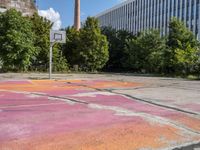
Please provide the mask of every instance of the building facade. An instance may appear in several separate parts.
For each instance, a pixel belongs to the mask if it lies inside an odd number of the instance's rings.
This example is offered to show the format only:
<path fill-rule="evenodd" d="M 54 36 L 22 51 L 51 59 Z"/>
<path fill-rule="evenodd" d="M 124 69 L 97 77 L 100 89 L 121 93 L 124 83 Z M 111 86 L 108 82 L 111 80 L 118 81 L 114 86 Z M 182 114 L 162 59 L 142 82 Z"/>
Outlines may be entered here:
<path fill-rule="evenodd" d="M 174 17 L 178 18 L 183 21 L 186 25 L 194 34 L 196 38 L 200 40 L 200 4 L 199 0 L 128 0 L 116 6 L 101 13 L 96 16 L 99 20 L 101 26 L 110 26 L 118 30 L 126 30 L 132 32 L 133 34 L 137 34 L 139 32 L 150 29 L 159 29 L 162 35 L 167 34 L 169 30 L 168 25 L 171 18 Z"/>
<path fill-rule="evenodd" d="M 7 10 L 7 9 L 14 8 L 19 11 L 21 11 L 23 15 L 29 15 L 27 16 L 33 15 L 34 12 L 36 12 L 36 4 L 35 6 L 36 1 L 34 0 L 0 0 L 0 12 L 3 12 Z"/>

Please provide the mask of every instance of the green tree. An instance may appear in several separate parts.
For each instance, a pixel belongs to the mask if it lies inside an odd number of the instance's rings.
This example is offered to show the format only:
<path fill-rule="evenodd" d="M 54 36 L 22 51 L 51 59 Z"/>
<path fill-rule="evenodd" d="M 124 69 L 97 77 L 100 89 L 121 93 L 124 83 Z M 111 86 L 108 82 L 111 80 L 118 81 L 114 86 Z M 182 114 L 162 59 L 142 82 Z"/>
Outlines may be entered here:
<path fill-rule="evenodd" d="M 166 45 L 167 45 L 167 49 L 164 52 L 164 66 L 165 70 L 164 71 L 168 73 L 174 73 L 179 71 L 180 70 L 182 69 L 178 68 L 177 69 L 177 64 L 179 64 L 180 56 L 180 55 L 178 57 L 179 59 L 177 59 L 177 53 L 182 55 L 182 56 L 188 54 L 188 48 L 190 52 L 192 52 L 195 48 L 196 50 L 194 51 L 198 51 L 199 44 L 192 32 L 184 25 L 184 23 L 179 20 L 175 18 L 174 18 L 170 21 L 169 26 L 169 33 Z M 190 53 L 192 55 L 196 55 L 196 53 Z M 184 52 L 179 52 L 182 50 Z M 186 67 L 185 65 L 184 69 Z M 187 59 L 182 59 L 185 60 Z"/>
<path fill-rule="evenodd" d="M 66 42 L 64 49 L 64 52 L 63 53 L 66 58 L 68 61 L 70 65 L 70 67 L 73 67 L 73 65 L 78 65 L 82 63 L 80 60 L 80 52 L 79 45 L 81 41 L 80 38 L 80 32 L 78 31 L 73 27 L 70 27 L 66 28 L 66 33 L 67 37 Z"/>
<path fill-rule="evenodd" d="M 108 49 L 108 42 L 106 38 L 101 32 L 99 25 L 98 20 L 92 17 L 88 17 L 81 30 L 77 31 L 73 28 L 67 28 L 66 30 L 68 37 L 67 35 L 67 40 L 64 53 L 66 57 L 68 59 L 71 66 L 75 65 L 79 65 L 80 69 L 81 69 L 85 71 L 95 71 L 103 68 L 108 60 L 109 56 Z"/>
<path fill-rule="evenodd" d="M 50 42 L 49 38 L 50 32 L 51 29 L 53 24 L 48 20 L 47 19 L 40 16 L 36 13 L 30 18 L 30 19 L 33 25 L 32 27 L 32 31 L 34 32 L 36 39 L 35 37 L 34 45 L 36 49 L 38 54 L 35 60 L 34 60 L 32 68 L 34 69 L 41 70 L 45 71 L 48 67 L 49 61 L 49 52 Z M 62 47 L 60 44 L 56 44 L 53 48 L 53 70 L 56 71 L 64 71 L 68 70 L 68 67 L 67 60 L 63 57 L 62 52 Z"/>
<path fill-rule="evenodd" d="M 135 38 L 127 41 L 126 54 L 127 52 L 128 59 L 126 60 L 124 65 L 135 71 L 139 71 L 150 72 L 160 72 L 162 67 L 162 55 L 163 51 L 165 48 L 165 39 L 160 37 L 160 33 L 156 30 L 148 30 L 150 31 L 145 31 L 141 33 Z"/>
<path fill-rule="evenodd" d="M 175 55 L 174 64 L 176 68 L 176 72 L 183 74 L 195 73 L 196 71 L 197 65 L 198 67 L 199 55 L 199 48 L 195 47 L 193 47 L 192 48 L 191 43 L 187 42 L 184 49 L 178 48 L 175 49 Z M 180 45 L 179 47 L 184 47 Z"/>
<path fill-rule="evenodd" d="M 69 67 L 68 62 L 64 55 L 63 54 L 63 45 L 62 45 L 58 43 L 59 44 L 55 44 L 53 48 L 53 71 L 60 72 L 64 72 L 69 70 Z"/>
<path fill-rule="evenodd" d="M 127 60 L 127 55 L 125 49 L 127 42 L 126 44 L 126 40 L 132 39 L 136 37 L 127 31 L 123 30 L 118 30 L 118 31 L 110 27 L 102 27 L 101 29 L 103 34 L 107 37 L 109 44 L 109 60 L 106 65 L 105 68 L 105 70 L 109 70 L 119 71 L 123 70 L 128 67 L 122 65 L 125 63 L 123 62 Z"/>
<path fill-rule="evenodd" d="M 97 19 L 92 17 L 88 17 L 81 30 L 80 35 L 81 42 L 79 46 L 81 59 L 83 61 L 83 65 L 82 65 L 86 70 L 93 71 L 98 70 L 103 68 L 108 60 L 109 56 L 108 47 L 108 42 L 106 38 L 101 32 L 99 25 L 99 23 Z"/>
<path fill-rule="evenodd" d="M 52 26 L 52 23 L 48 20 L 47 19 L 40 16 L 36 13 L 30 18 L 30 19 L 33 25 L 32 27 L 32 31 L 34 32 L 36 39 L 35 37 L 34 45 L 36 49 L 38 54 L 36 58 L 33 63 L 32 67 L 38 70 L 41 65 L 43 70 L 47 68 L 47 66 L 49 58 L 49 49 L 50 43 L 49 38 L 50 30 Z"/>
<path fill-rule="evenodd" d="M 0 15 L 0 55 L 1 59 L 3 62 L 3 69 L 6 70 L 11 70 L 26 71 L 31 65 L 32 60 L 34 60 L 37 55 L 37 52 L 34 46 L 35 37 L 33 32 L 32 31 L 32 24 L 27 18 L 23 17 L 21 13 L 13 9 L 11 9 Z"/>

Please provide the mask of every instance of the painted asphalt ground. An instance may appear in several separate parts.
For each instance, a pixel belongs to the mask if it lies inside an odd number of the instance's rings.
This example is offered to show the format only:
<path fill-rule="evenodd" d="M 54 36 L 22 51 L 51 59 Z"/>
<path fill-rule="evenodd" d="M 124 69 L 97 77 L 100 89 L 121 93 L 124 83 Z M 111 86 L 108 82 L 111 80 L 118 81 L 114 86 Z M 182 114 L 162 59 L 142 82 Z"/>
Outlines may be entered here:
<path fill-rule="evenodd" d="M 132 92 L 130 92 L 132 88 L 137 88 L 145 85 L 141 83 L 98 80 L 60 80 L 56 81 L 40 80 L 24 80 L 18 81 L 0 81 L 0 150 L 130 150 L 139 149 L 143 150 L 154 149 L 197 149 L 200 142 L 200 120 L 198 103 L 193 102 L 192 105 L 181 105 L 180 100 L 176 103 L 169 101 L 163 104 L 146 100 L 141 98 L 136 98 Z"/>

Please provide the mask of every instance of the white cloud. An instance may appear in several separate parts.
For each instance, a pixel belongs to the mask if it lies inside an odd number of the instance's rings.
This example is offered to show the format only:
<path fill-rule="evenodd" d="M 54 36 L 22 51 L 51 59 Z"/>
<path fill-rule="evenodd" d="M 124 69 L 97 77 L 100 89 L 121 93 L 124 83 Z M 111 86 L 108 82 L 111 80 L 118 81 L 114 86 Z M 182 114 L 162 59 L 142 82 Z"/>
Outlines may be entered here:
<path fill-rule="evenodd" d="M 53 23 L 53 27 L 51 28 L 54 30 L 59 30 L 60 29 L 62 24 L 59 12 L 57 12 L 52 8 L 47 9 L 49 10 L 38 10 L 38 14 L 43 17 L 44 17 L 49 20 Z"/>

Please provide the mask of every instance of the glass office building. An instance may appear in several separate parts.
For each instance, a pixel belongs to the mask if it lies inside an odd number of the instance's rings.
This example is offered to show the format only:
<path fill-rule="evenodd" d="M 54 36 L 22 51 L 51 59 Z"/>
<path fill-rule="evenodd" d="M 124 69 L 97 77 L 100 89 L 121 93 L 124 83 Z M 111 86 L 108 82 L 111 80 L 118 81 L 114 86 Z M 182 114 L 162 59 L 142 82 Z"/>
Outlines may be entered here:
<path fill-rule="evenodd" d="M 174 17 L 178 18 L 183 21 L 190 30 L 194 33 L 196 37 L 200 40 L 200 18 L 199 20 L 200 12 L 200 0 L 128 0 L 116 6 L 101 13 L 96 16 L 99 20 L 101 26 L 110 26 L 118 30 L 122 29 L 123 30 L 127 30 L 135 34 L 139 32 L 143 31 L 147 29 L 159 29 L 162 35 L 166 34 L 169 30 L 168 25 L 171 18 Z"/>

